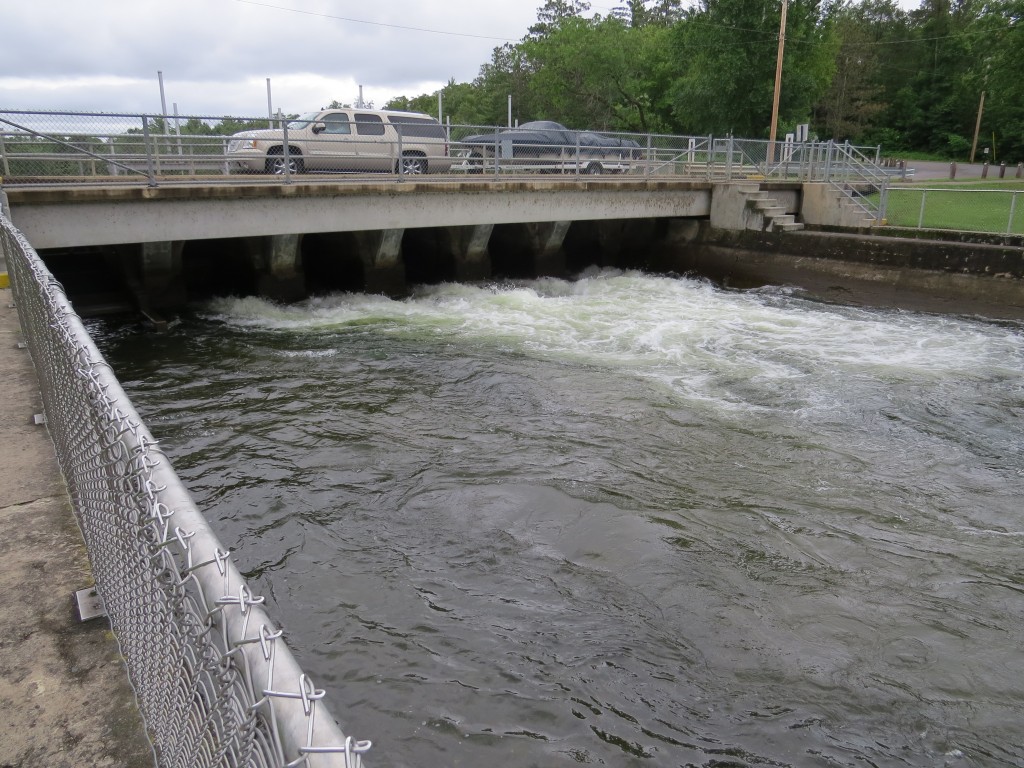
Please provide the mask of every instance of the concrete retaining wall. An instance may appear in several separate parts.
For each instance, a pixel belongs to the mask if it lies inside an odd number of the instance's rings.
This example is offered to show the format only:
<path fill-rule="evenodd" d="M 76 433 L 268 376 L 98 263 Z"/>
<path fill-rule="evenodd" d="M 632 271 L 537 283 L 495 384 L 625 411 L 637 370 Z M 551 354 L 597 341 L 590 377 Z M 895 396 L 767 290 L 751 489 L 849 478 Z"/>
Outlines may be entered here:
<path fill-rule="evenodd" d="M 751 231 L 723 231 L 706 226 L 682 223 L 642 265 L 655 270 L 699 274 L 731 287 L 746 288 L 764 285 L 792 285 L 822 300 L 959 314 L 976 314 L 996 318 L 1024 318 L 1024 250 L 1021 246 L 969 243 L 831 232 L 778 233 Z"/>

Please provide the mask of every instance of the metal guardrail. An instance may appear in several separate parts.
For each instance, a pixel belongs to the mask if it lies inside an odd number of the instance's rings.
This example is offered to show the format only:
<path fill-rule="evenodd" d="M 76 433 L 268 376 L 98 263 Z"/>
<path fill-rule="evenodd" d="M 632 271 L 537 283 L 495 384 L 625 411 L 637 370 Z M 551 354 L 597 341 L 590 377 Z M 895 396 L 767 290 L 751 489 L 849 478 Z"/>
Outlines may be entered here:
<path fill-rule="evenodd" d="M 0 246 L 8 268 L 21 323 L 41 385 L 46 421 L 88 551 L 96 584 L 122 652 L 160 768 L 255 767 L 357 768 L 371 745 L 344 735 L 323 703 L 325 692 L 316 688 L 299 667 L 282 638 L 282 632 L 262 610 L 263 598 L 253 594 L 195 505 L 75 314 L 63 291 L 21 233 L 0 212 Z"/>
<path fill-rule="evenodd" d="M 877 148 L 859 148 L 827 142 L 790 143 L 701 136 L 600 132 L 600 136 L 619 140 L 627 147 L 609 149 L 603 155 L 591 147 L 575 143 L 531 146 L 526 153 L 514 145 L 505 147 L 506 136 L 514 142 L 515 128 L 445 124 L 444 143 L 438 143 L 436 153 L 425 155 L 430 172 L 432 163 L 442 171 L 420 175 L 398 159 L 404 156 L 401 136 L 395 141 L 349 139 L 343 152 L 376 151 L 392 160 L 371 178 L 434 180 L 508 178 L 540 172 L 579 175 L 611 173 L 651 178 L 681 178 L 708 181 L 746 180 L 833 181 L 853 174 L 861 180 L 887 176 L 878 163 Z M 232 135 L 240 130 L 274 127 L 285 132 L 283 156 L 291 157 L 296 148 L 288 145 L 288 119 L 131 114 L 35 112 L 0 110 L 0 175 L 5 185 L 78 184 L 143 184 L 161 186 L 201 181 L 205 183 L 294 183 L 303 178 L 326 179 L 310 156 L 298 165 L 279 163 L 279 174 L 238 173 L 238 154 L 228 151 Z M 336 139 L 322 137 L 307 140 L 321 160 L 349 156 L 337 151 Z M 482 134 L 495 135 L 493 148 L 467 143 L 467 138 Z M 332 180 L 369 177 L 354 167 L 343 173 L 329 172 Z"/>

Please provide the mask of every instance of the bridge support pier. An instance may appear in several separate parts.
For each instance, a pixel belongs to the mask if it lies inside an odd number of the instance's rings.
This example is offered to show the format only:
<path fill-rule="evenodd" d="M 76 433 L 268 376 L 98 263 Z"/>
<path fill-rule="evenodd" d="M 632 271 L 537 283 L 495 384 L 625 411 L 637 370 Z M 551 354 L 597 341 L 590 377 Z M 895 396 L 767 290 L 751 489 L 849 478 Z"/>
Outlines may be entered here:
<path fill-rule="evenodd" d="M 182 267 L 182 253 L 184 242 L 180 241 L 141 242 L 138 252 L 127 257 L 135 262 L 135 269 L 127 272 L 135 278 L 128 281 L 142 310 L 165 308 L 182 304 L 186 302 L 186 291 Z"/>
<path fill-rule="evenodd" d="M 357 252 L 364 267 L 365 285 L 364 289 L 366 293 L 392 295 L 401 295 L 407 292 L 404 264 L 401 257 L 401 245 L 405 229 L 388 229 L 373 231 L 359 231 L 354 233 Z"/>
<path fill-rule="evenodd" d="M 491 277 L 491 264 L 489 250 L 489 241 L 494 227 L 493 223 L 484 225 L 446 227 L 441 230 L 444 246 L 454 260 L 454 279 L 459 282 L 483 280 Z"/>
<path fill-rule="evenodd" d="M 305 297 L 305 281 L 301 261 L 301 236 L 297 234 L 285 234 L 266 237 L 249 239 L 252 263 L 258 276 L 258 294 L 274 300 L 289 302 Z"/>
<path fill-rule="evenodd" d="M 533 255 L 535 268 L 535 274 L 560 276 L 566 272 L 566 261 L 562 246 L 572 221 L 556 221 L 525 224 L 530 251 Z"/>

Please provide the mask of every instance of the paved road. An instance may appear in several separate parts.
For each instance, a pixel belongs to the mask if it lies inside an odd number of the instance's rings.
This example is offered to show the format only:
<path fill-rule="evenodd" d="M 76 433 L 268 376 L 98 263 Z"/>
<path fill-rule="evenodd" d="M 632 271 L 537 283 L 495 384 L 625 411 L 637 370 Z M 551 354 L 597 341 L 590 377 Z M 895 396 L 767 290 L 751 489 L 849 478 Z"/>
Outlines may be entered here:
<path fill-rule="evenodd" d="M 53 445 L 44 427 L 34 425 L 32 415 L 41 411 L 38 381 L 27 350 L 16 348 L 21 335 L 11 289 L 0 290 L 0 440 L 0 651 L 0 766 L 7 768 L 152 768 L 153 758 L 109 623 L 103 618 L 80 624 L 76 619 L 72 599 L 73 591 L 92 585 L 89 562 L 55 458 Z"/>
<path fill-rule="evenodd" d="M 949 180 L 951 176 L 951 163 L 943 161 L 907 161 L 908 168 L 914 169 L 913 181 L 938 180 Z M 983 176 L 984 164 L 956 163 L 955 180 L 980 180 Z M 998 180 L 1000 168 L 996 166 L 989 166 L 987 179 Z M 1016 173 L 1016 166 L 1008 167 L 1005 172 L 1006 178 L 1014 178 Z"/>

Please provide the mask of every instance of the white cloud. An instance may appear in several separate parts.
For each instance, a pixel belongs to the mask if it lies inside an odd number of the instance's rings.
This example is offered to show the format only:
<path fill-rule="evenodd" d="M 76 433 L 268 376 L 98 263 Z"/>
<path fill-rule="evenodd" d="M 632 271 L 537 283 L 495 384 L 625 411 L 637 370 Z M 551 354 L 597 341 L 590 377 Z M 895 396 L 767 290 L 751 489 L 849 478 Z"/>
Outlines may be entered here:
<path fill-rule="evenodd" d="M 168 112 L 176 103 L 180 114 L 261 116 L 267 113 L 266 79 L 270 77 L 274 106 L 286 112 L 303 112 L 336 101 L 354 102 L 362 84 L 364 97 L 379 105 L 393 97 L 434 91 L 450 79 L 472 81 L 496 45 L 522 39 L 544 0 L 380 0 L 370 3 L 343 0 L 136 0 L 131 4 L 118 0 L 52 0 L 45 4 L 6 2 L 3 12 L 4 67 L 0 81 L 0 108 L 119 112 L 159 112 L 160 100 L 157 72 L 162 72 Z"/>

